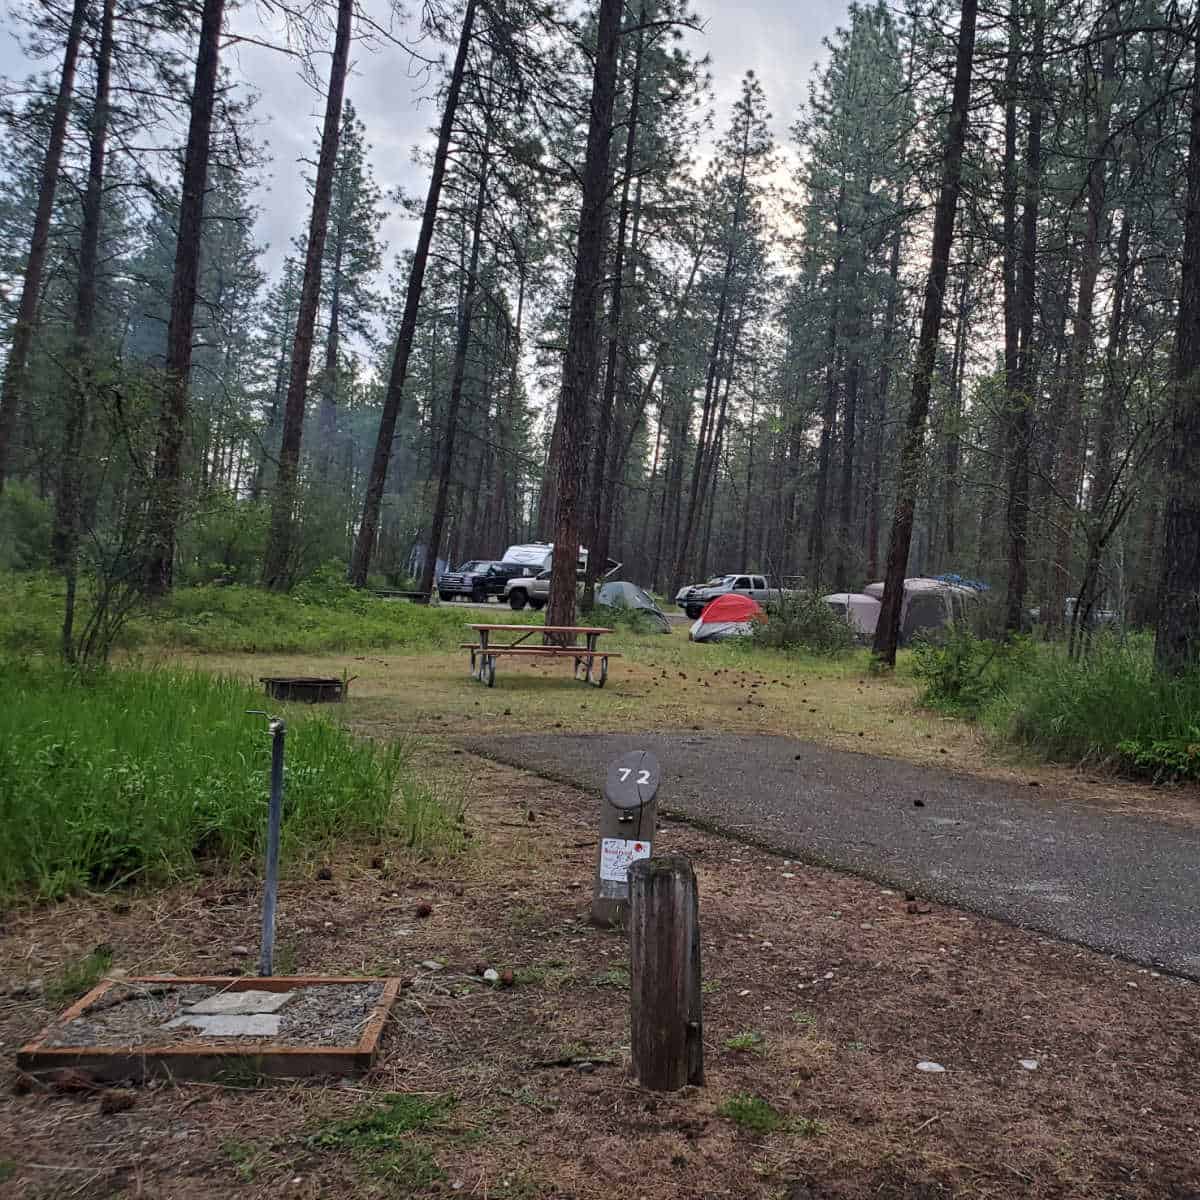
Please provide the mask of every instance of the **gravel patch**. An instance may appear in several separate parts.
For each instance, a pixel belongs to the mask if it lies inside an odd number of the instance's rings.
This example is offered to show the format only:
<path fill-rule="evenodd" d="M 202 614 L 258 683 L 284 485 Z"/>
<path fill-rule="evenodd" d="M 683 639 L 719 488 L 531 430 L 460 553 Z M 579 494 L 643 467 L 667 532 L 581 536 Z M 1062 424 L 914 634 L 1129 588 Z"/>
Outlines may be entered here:
<path fill-rule="evenodd" d="M 218 994 L 221 989 L 206 985 L 187 985 L 118 983 L 83 1015 L 53 1028 L 44 1043 L 51 1047 L 159 1047 L 201 1042 L 208 1044 L 232 1040 L 242 1044 L 265 1040 L 275 1044 L 305 1046 L 351 1046 L 357 1043 L 383 992 L 383 981 L 353 985 L 314 985 L 294 988 L 289 1001 L 279 1011 L 279 1034 L 268 1039 L 242 1038 L 231 1039 L 203 1038 L 189 1027 L 165 1028 L 169 1021 L 186 1015 L 187 1007 Z"/>

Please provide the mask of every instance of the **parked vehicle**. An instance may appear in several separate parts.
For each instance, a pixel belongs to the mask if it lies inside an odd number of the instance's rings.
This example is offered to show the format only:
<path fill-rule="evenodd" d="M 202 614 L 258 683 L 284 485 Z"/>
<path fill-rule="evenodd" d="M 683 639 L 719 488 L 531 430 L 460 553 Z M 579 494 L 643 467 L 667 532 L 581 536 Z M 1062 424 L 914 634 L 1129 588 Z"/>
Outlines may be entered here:
<path fill-rule="evenodd" d="M 697 620 L 708 603 L 722 595 L 735 594 L 751 598 L 758 604 L 765 607 L 773 600 L 777 600 L 789 594 L 788 590 L 771 586 L 769 579 L 763 575 L 751 574 L 731 574 L 714 578 L 700 585 L 687 585 L 679 590 L 675 598 L 675 603 L 684 610 L 690 619 Z"/>
<path fill-rule="evenodd" d="M 537 611 L 544 607 L 549 598 L 550 588 L 551 568 L 548 562 L 546 568 L 535 575 L 516 576 L 508 580 L 504 586 L 504 597 L 514 611 L 522 611 L 527 605 Z M 577 581 L 581 586 L 586 568 L 587 550 L 580 549 L 580 558 L 577 564 Z M 603 578 L 607 580 L 622 565 L 612 560 L 608 560 L 608 570 Z"/>
<path fill-rule="evenodd" d="M 473 560 L 460 566 L 457 571 L 444 573 L 439 577 L 437 586 L 439 597 L 445 603 L 457 597 L 466 597 L 478 603 L 486 603 L 491 596 L 502 597 L 508 579 L 521 575 L 525 568 L 520 564 L 490 560 Z"/>
<path fill-rule="evenodd" d="M 596 602 L 598 606 L 616 609 L 623 609 L 641 613 L 660 632 L 669 634 L 671 630 L 670 622 L 653 597 L 643 589 L 634 584 L 623 581 L 610 581 L 604 583 L 596 592 Z"/>
<path fill-rule="evenodd" d="M 696 642 L 715 642 L 735 638 L 752 636 L 754 622 L 770 620 L 763 609 L 753 598 L 734 592 L 729 592 L 717 597 L 706 606 L 690 628 L 689 640 Z"/>
<path fill-rule="evenodd" d="M 507 564 L 515 564 L 529 569 L 529 575 L 535 575 L 544 570 L 550 569 L 554 547 L 553 543 L 528 543 L 513 545 L 507 548 L 503 556 L 503 561 Z M 576 572 L 582 574 L 586 572 L 588 560 L 587 548 L 579 547 Z"/>
<path fill-rule="evenodd" d="M 504 597 L 513 611 L 520 611 L 528 606 L 539 612 L 545 605 L 549 597 L 551 570 L 547 569 L 534 576 L 523 576 L 515 577 L 507 581 L 504 587 Z"/>

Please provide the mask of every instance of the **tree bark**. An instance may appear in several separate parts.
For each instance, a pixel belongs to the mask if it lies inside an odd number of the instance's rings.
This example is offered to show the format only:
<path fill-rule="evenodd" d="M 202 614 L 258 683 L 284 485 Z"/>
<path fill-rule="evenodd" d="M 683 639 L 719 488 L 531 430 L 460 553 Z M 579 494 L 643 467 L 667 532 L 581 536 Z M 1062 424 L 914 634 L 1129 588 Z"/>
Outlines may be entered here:
<path fill-rule="evenodd" d="M 437 487 L 430 531 L 419 590 L 430 594 L 433 589 L 437 555 L 443 533 L 452 474 L 458 421 L 464 387 L 466 363 L 478 290 L 478 268 L 481 250 L 482 226 L 487 204 L 490 166 L 490 145 L 485 138 L 480 159 L 476 200 L 472 217 L 470 253 L 461 305 L 450 392 L 447 404 Z"/>
<path fill-rule="evenodd" d="M 147 548 L 143 584 L 145 595 L 159 597 L 171 589 L 182 483 L 182 456 L 188 412 L 194 323 L 207 180 L 224 0 L 204 0 L 202 13 L 184 167 L 167 336 L 165 374 L 159 418 L 153 484 L 147 518 Z"/>
<path fill-rule="evenodd" d="M 596 373 L 597 345 L 597 311 L 602 278 L 605 220 L 609 187 L 609 146 L 612 138 L 622 0 L 600 0 L 581 205 L 559 413 L 559 449 L 556 496 L 555 544 L 546 624 L 573 626 L 576 612 L 576 566 L 580 527 L 578 505 L 580 482 L 584 477 L 589 403 Z"/>
<path fill-rule="evenodd" d="M 99 43 L 96 56 L 96 87 L 89 136 L 89 169 L 83 204 L 79 253 L 74 332 L 74 377 L 69 381 L 64 428 L 60 480 L 57 494 L 53 553 L 58 567 L 64 572 L 66 587 L 62 633 L 62 656 L 69 663 L 75 662 L 74 615 L 81 516 L 81 498 L 83 473 L 82 442 L 94 377 L 94 341 L 97 300 L 97 271 L 103 208 L 103 191 L 110 105 L 110 82 L 114 35 L 115 0 L 104 0 Z"/>
<path fill-rule="evenodd" d="M 274 590 L 286 590 L 293 582 L 297 483 L 311 359 L 339 141 L 355 0 L 339 0 L 337 22 L 314 190 L 297 322 L 294 334 L 280 452 L 273 493 L 271 518 L 263 572 L 263 585 Z"/>
<path fill-rule="evenodd" d="M 1107 178 L 1110 151 L 1109 140 L 1110 114 L 1113 101 L 1117 45 L 1115 36 L 1109 36 L 1102 45 L 1100 70 L 1089 139 L 1090 147 L 1085 188 L 1087 201 L 1084 238 L 1076 313 L 1065 377 L 1064 447 L 1057 475 L 1058 493 L 1066 505 L 1057 533 L 1049 604 L 1051 621 L 1057 627 L 1063 616 L 1071 576 L 1073 535 L 1077 518 L 1077 503 L 1083 459 L 1083 411 L 1086 375 L 1092 351 L 1094 298 L 1099 274 L 1104 224 L 1107 207 Z"/>
<path fill-rule="evenodd" d="M 889 545 L 883 602 L 874 643 L 875 656 L 892 667 L 895 663 L 916 496 L 922 470 L 924 437 L 947 280 L 957 204 L 961 188 L 962 156 L 966 137 L 974 52 L 977 0 L 962 0 L 950 120 L 943 160 L 942 181 L 935 212 L 929 275 L 927 279 L 913 378 L 911 400 L 900 461 L 896 503 Z"/>
<path fill-rule="evenodd" d="M 4 488 L 12 452 L 12 441 L 21 405 L 49 244 L 50 228 L 73 90 L 81 36 L 87 10 L 87 0 L 75 0 L 68 29 L 62 68 L 39 185 L 33 228 L 0 396 L 0 493 Z"/>
<path fill-rule="evenodd" d="M 317 478 L 321 484 L 327 485 L 336 451 L 337 430 L 338 378 L 340 342 L 341 277 L 346 233 L 343 223 L 339 221 L 336 235 L 330 301 L 329 325 L 327 330 L 318 425 L 319 444 L 317 459 Z"/>
<path fill-rule="evenodd" d="M 455 61 L 448 87 L 420 230 L 411 266 L 404 310 L 390 371 L 364 502 L 364 507 L 349 571 L 349 580 L 356 588 L 365 586 L 374 550 L 398 417 L 403 399 L 404 385 L 416 331 L 422 290 L 452 135 L 477 8 L 477 0 L 467 0 Z"/>
<path fill-rule="evenodd" d="M 625 255 L 630 207 L 630 188 L 633 176 L 638 125 L 645 15 L 644 5 L 638 19 L 639 28 L 633 64 L 629 110 L 626 122 L 626 138 L 622 168 L 622 179 L 613 262 L 607 336 L 607 351 L 602 394 L 597 423 L 597 435 L 591 480 L 589 538 L 590 552 L 585 576 L 582 608 L 587 613 L 593 608 L 596 581 L 605 565 L 600 562 L 602 521 L 606 485 L 616 488 L 616 479 L 608 480 L 606 472 L 609 454 L 609 438 L 613 421 L 621 345 Z"/>
<path fill-rule="evenodd" d="M 1165 674 L 1180 674 L 1200 664 L 1200 69 L 1194 72 L 1190 90 L 1190 123 L 1181 286 L 1177 325 L 1170 430 L 1168 437 L 1162 579 L 1155 645 L 1156 666 Z M 1200 54 L 1200 22 L 1195 22 L 1195 51 Z"/>
<path fill-rule="evenodd" d="M 1008 572 L 1005 626 L 1010 631 L 1019 631 L 1022 625 L 1028 573 L 1028 538 L 1032 409 L 1037 376 L 1033 330 L 1036 303 L 1037 227 L 1041 182 L 1041 131 L 1044 99 L 1042 73 L 1045 24 L 1044 0 L 1033 0 L 1035 8 L 1030 78 L 1031 95 L 1028 107 L 1021 250 L 1016 295 L 1018 344 L 1016 381 L 1006 397 L 1010 408 L 1009 446 L 1009 483 L 1006 525 L 1008 540 Z"/>

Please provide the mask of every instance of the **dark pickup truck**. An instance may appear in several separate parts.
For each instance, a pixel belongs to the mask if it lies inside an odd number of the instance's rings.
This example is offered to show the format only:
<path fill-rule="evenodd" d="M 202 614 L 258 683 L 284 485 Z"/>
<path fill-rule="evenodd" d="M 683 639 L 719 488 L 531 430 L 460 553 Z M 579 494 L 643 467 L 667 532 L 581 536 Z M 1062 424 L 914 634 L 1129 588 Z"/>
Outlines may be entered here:
<path fill-rule="evenodd" d="M 442 573 L 437 584 L 439 598 L 445 603 L 459 596 L 468 598 L 478 603 L 485 603 L 493 596 L 501 597 L 509 580 L 526 572 L 528 568 L 522 564 L 488 560 L 475 560 L 461 565 L 457 571 Z"/>

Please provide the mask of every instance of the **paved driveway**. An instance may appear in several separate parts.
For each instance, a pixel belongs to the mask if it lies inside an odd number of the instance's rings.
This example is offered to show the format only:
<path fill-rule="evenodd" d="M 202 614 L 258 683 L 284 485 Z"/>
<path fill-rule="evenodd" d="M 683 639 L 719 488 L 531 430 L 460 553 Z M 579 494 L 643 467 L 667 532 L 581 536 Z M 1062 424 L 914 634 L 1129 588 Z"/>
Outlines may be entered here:
<path fill-rule="evenodd" d="M 607 761 L 630 749 L 652 749 L 662 768 L 661 808 L 804 860 L 850 870 L 952 904 L 1200 979 L 1200 831 L 1061 800 L 1042 790 L 1001 784 L 881 758 L 835 751 L 781 737 L 682 733 L 674 735 L 519 735 L 465 741 L 472 751 L 596 792 L 602 787 Z"/>

